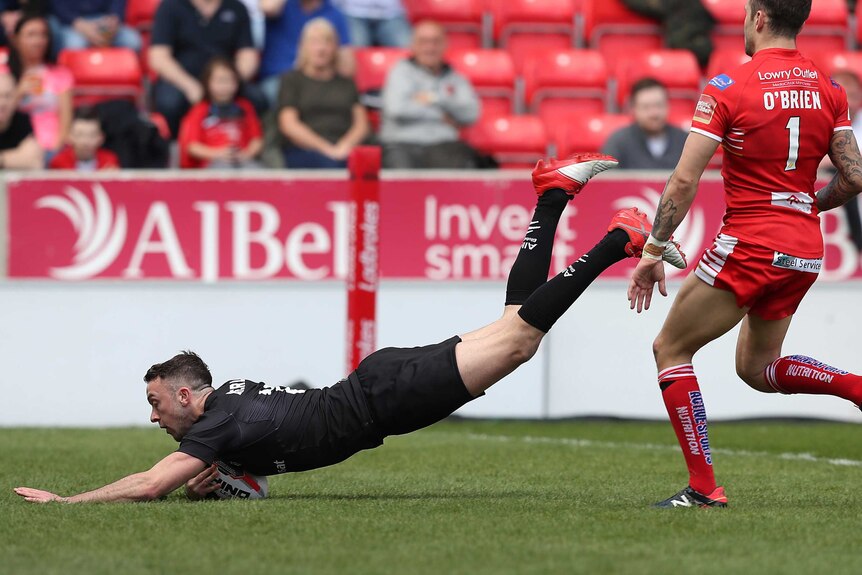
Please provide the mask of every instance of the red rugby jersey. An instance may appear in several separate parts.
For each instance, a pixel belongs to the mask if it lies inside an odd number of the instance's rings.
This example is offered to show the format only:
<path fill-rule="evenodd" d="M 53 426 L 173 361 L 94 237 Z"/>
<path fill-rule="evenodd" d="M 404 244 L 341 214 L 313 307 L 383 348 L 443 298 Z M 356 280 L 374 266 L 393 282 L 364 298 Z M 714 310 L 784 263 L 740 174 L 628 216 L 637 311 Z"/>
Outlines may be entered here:
<path fill-rule="evenodd" d="M 758 51 L 750 62 L 726 74 L 721 74 L 710 80 L 697 105 L 691 130 L 720 142 L 725 152 L 722 171 L 727 206 L 722 232 L 785 253 L 807 258 L 822 257 L 823 246 L 814 194 L 817 169 L 823 157 L 828 153 L 834 131 L 851 129 L 846 95 L 842 88 L 806 57 L 794 50 L 772 48 Z"/>

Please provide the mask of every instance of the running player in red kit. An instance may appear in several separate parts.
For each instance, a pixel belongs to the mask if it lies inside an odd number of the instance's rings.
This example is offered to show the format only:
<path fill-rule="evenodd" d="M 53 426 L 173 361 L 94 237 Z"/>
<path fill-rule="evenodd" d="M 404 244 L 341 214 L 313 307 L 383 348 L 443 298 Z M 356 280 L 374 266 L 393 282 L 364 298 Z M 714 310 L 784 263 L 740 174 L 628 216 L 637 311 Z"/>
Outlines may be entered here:
<path fill-rule="evenodd" d="M 656 507 L 724 507 L 728 501 L 723 488 L 716 485 L 708 436 L 706 412 L 691 360 L 698 350 L 742 322 L 736 353 L 736 373 L 749 385 L 760 392 L 830 394 L 862 405 L 862 378 L 803 355 L 781 357 L 782 345 L 793 315 L 821 268 L 823 249 L 818 213 L 840 206 L 862 190 L 862 159 L 850 126 L 846 93 L 811 61 L 796 50 L 796 37 L 810 12 L 811 0 L 746 0 L 744 24 L 745 48 L 753 61 L 712 79 L 699 100 L 682 156 L 661 197 L 652 232 L 627 291 L 632 309 L 648 309 L 655 283 L 666 296 L 661 253 L 666 241 L 688 212 L 704 169 L 720 143 L 725 151 L 723 174 L 727 207 L 721 231 L 682 286 L 653 345 L 663 398 L 690 472 L 689 486 Z M 814 188 L 818 165 L 827 152 L 839 172 L 830 184 L 815 193 Z"/>

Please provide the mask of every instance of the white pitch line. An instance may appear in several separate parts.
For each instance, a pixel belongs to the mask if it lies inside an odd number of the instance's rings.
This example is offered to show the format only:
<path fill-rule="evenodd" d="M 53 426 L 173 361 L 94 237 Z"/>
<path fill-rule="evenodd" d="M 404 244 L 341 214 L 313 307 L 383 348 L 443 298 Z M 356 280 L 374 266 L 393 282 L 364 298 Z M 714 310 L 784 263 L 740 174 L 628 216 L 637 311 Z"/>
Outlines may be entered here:
<path fill-rule="evenodd" d="M 513 436 L 469 433 L 465 434 L 453 434 L 451 435 L 478 441 L 492 441 L 504 443 L 517 443 L 559 445 L 565 446 L 613 449 L 630 449 L 646 451 L 668 451 L 679 452 L 679 446 L 645 443 L 621 442 L 600 441 L 587 439 L 543 437 L 539 436 Z M 713 454 L 732 456 L 767 458 L 796 461 L 801 461 L 847 467 L 862 467 L 862 461 L 852 459 L 819 457 L 810 453 L 798 452 L 773 453 L 769 452 L 720 448 L 711 450 Z"/>

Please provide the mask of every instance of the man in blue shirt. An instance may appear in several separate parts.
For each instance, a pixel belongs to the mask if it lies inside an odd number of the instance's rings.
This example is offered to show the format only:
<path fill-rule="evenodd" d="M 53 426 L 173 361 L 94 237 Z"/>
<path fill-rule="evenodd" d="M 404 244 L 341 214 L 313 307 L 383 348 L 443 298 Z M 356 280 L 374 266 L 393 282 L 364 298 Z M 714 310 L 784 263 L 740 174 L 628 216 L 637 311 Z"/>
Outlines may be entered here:
<path fill-rule="evenodd" d="M 52 30 L 58 49 L 81 49 L 89 47 L 115 46 L 129 48 L 139 52 L 141 48 L 141 38 L 137 31 L 124 25 L 126 0 L 50 0 L 50 6 Z"/>
<path fill-rule="evenodd" d="M 346 18 L 329 0 L 260 0 L 260 6 L 266 18 L 265 43 L 260 70 L 261 86 L 269 101 L 271 106 L 275 105 L 278 93 L 279 77 L 284 73 L 293 69 L 302 29 L 309 20 L 322 17 L 331 22 L 338 34 L 341 47 L 339 54 L 339 73 L 350 76 L 353 72 L 353 63 L 352 54 L 348 46 L 350 42 L 349 30 Z"/>

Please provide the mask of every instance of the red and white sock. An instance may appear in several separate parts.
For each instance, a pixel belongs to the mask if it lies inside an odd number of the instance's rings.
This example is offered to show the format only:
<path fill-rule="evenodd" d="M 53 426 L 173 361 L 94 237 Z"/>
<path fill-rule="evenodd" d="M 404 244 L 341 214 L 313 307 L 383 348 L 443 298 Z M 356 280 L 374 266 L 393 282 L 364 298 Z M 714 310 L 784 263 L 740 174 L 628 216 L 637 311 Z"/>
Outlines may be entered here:
<path fill-rule="evenodd" d="M 806 394 L 833 395 L 850 401 L 857 405 L 862 405 L 862 377 L 830 366 L 807 356 L 795 355 L 778 358 L 766 368 L 764 373 L 767 383 L 779 393 L 788 394 Z"/>
<path fill-rule="evenodd" d="M 705 495 L 711 494 L 716 487 L 708 436 L 706 412 L 692 364 L 684 364 L 661 370 L 658 378 L 663 397 L 671 422 L 681 446 L 690 477 L 689 484 L 695 491 Z"/>

